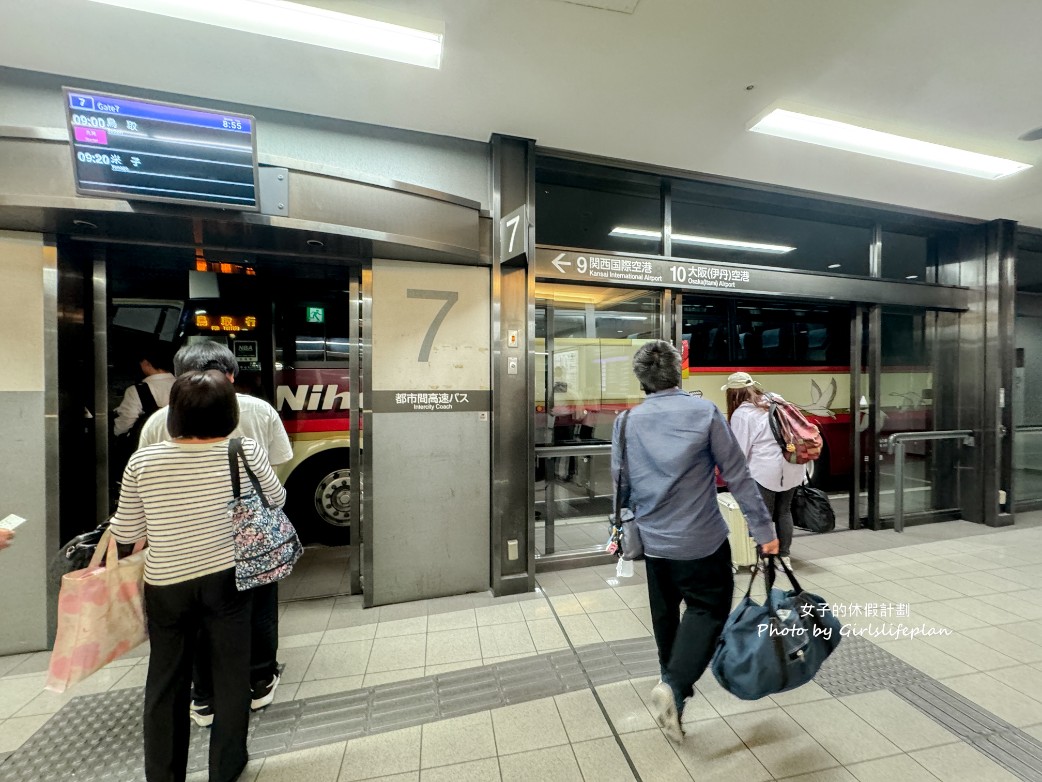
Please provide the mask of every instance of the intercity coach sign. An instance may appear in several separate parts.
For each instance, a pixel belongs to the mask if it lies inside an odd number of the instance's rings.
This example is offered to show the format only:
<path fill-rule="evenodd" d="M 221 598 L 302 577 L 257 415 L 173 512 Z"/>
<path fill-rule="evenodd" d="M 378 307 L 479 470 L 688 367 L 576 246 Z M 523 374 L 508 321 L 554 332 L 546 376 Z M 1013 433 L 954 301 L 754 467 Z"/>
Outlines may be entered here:
<path fill-rule="evenodd" d="M 635 256 L 631 257 L 557 250 L 552 248 L 537 248 L 537 275 L 542 278 L 590 282 L 625 283 L 661 287 L 677 286 L 735 290 L 750 290 L 752 281 L 750 270 L 704 261 L 684 261 Z"/>

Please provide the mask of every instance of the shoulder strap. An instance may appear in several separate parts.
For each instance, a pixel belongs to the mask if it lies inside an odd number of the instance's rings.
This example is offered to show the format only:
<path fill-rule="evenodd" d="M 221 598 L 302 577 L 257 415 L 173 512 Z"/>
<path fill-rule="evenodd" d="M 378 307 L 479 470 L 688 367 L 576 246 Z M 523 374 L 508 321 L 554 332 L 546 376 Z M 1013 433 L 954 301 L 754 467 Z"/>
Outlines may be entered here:
<path fill-rule="evenodd" d="M 769 410 L 768 412 L 770 429 L 778 445 L 785 451 L 788 444 L 781 415 L 780 405 L 774 395 L 770 393 L 763 394 L 769 400 Z"/>
<path fill-rule="evenodd" d="M 141 416 L 146 418 L 158 409 L 158 405 L 147 383 L 143 381 L 134 385 L 136 386 L 143 412 Z"/>
<path fill-rule="evenodd" d="M 241 448 L 241 438 L 230 438 L 228 442 L 228 454 L 230 475 L 234 498 L 239 499 L 241 495 L 239 470 L 238 461 L 238 453 Z"/>
<path fill-rule="evenodd" d="M 240 463 L 248 478 L 255 492 L 265 507 L 271 507 L 256 476 L 248 464 L 243 450 L 241 438 L 230 438 L 228 444 L 229 462 L 233 493 L 236 500 L 241 497 L 239 473 L 238 467 Z"/>
<path fill-rule="evenodd" d="M 616 519 L 621 522 L 621 517 L 623 506 L 624 488 L 624 484 L 628 485 L 628 476 L 626 452 L 626 427 L 629 411 L 627 410 L 621 414 L 619 437 L 620 441 L 620 469 L 616 487 L 616 498 L 615 507 Z"/>

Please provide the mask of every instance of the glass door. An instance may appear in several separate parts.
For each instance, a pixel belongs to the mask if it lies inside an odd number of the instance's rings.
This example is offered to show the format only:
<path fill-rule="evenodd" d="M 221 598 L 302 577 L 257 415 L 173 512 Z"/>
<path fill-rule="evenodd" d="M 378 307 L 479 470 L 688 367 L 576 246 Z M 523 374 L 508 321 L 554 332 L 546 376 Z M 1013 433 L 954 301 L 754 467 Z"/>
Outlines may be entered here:
<path fill-rule="evenodd" d="M 819 459 L 807 465 L 808 482 L 827 493 L 836 514 L 838 528 L 846 528 L 855 463 L 852 454 L 850 395 L 851 316 L 849 308 L 790 301 L 683 294 L 678 297 L 684 370 L 683 389 L 712 401 L 726 414 L 724 385 L 731 372 L 746 371 L 766 390 L 777 394 L 799 406 L 823 434 L 823 450 Z"/>
<path fill-rule="evenodd" d="M 661 337 L 662 294 L 642 290 L 536 283 L 536 546 L 537 558 L 602 552 L 610 530 L 607 521 L 612 501 L 610 446 L 615 416 L 644 399 L 631 368 L 632 357 L 641 344 Z"/>
<path fill-rule="evenodd" d="M 1042 315 L 1028 314 L 1022 310 L 1034 312 L 1042 311 L 1042 295 L 1017 293 L 1018 312 L 1016 317 L 1015 358 L 1012 399 L 1015 432 L 1013 462 L 1017 510 L 1028 510 L 1042 505 L 1042 397 L 1029 391 L 1042 385 Z"/>
<path fill-rule="evenodd" d="M 955 429 L 957 353 L 938 349 L 943 314 L 918 308 L 870 307 L 865 309 L 862 350 L 862 395 L 859 427 L 862 471 L 858 510 L 862 525 L 877 529 L 893 525 L 897 492 L 901 493 L 902 514 L 906 524 L 957 517 L 959 505 L 958 462 L 960 440 L 917 440 L 913 434 Z M 901 434 L 905 443 L 903 460 L 898 466 L 890 436 Z M 950 382 L 938 382 L 940 378 L 950 378 Z"/>

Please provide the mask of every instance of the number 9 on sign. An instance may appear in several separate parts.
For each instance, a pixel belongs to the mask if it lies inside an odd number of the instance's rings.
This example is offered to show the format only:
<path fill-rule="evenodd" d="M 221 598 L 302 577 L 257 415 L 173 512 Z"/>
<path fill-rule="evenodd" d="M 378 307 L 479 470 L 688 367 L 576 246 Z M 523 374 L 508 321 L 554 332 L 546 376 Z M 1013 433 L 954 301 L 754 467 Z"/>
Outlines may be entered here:
<path fill-rule="evenodd" d="M 576 269 L 578 273 L 583 274 L 587 273 L 587 260 L 585 256 L 579 256 L 576 260 Z"/>

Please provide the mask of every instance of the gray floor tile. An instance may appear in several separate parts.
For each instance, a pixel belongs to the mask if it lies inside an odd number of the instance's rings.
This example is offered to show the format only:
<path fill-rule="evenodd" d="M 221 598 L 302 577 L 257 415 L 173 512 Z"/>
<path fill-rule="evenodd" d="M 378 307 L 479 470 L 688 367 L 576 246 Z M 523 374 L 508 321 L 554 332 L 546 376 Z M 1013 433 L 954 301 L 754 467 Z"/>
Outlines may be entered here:
<path fill-rule="evenodd" d="M 422 668 L 425 663 L 426 644 L 427 636 L 422 634 L 384 638 L 377 637 L 372 643 L 372 648 L 366 670 L 367 674 L 411 668 Z"/>
<path fill-rule="evenodd" d="M 955 742 L 957 737 L 891 692 L 881 691 L 841 697 L 840 702 L 858 715 L 901 750 L 905 752 Z"/>
<path fill-rule="evenodd" d="M 611 731 L 592 693 L 587 689 L 556 696 L 554 699 L 570 742 L 574 743 L 600 738 L 611 737 Z"/>
<path fill-rule="evenodd" d="M 291 782 L 305 778 L 310 782 L 337 782 L 347 742 L 341 742 L 270 757 L 266 759 L 257 778 L 257 782 Z"/>
<path fill-rule="evenodd" d="M 497 747 L 493 729 L 491 715 L 488 711 L 462 717 L 425 724 L 422 729 L 421 754 L 421 769 L 451 765 L 469 761 L 497 757 Z"/>
<path fill-rule="evenodd" d="M 672 782 L 682 782 L 693 779 L 671 744 L 657 727 L 653 730 L 624 734 L 622 738 L 625 747 L 642 779 L 647 780 L 668 780 Z"/>
<path fill-rule="evenodd" d="M 837 699 L 787 706 L 785 710 L 808 734 L 830 754 L 844 765 L 900 753 L 899 748 L 889 741 L 871 725 Z M 851 741 L 851 736 L 858 736 L 857 741 Z"/>
<path fill-rule="evenodd" d="M 420 764 L 421 728 L 417 726 L 381 734 L 349 740 L 344 757 L 339 782 L 349 782 L 375 777 L 419 771 Z"/>
<path fill-rule="evenodd" d="M 545 699 L 494 710 L 492 714 L 497 749 L 500 755 L 524 752 L 568 743 L 568 737 L 553 698 Z"/>
<path fill-rule="evenodd" d="M 583 777 L 570 745 L 565 745 L 501 756 L 499 760 L 503 782 L 530 782 L 535 779 L 544 782 L 583 782 Z"/>
<path fill-rule="evenodd" d="M 771 709 L 763 711 L 729 716 L 727 722 L 761 763 L 776 777 L 780 778 L 817 771 L 840 765 L 836 758 L 830 754 L 790 717 L 780 709 Z"/>
<path fill-rule="evenodd" d="M 427 769 L 423 769 L 420 773 L 420 782 L 500 782 L 501 778 L 498 757 L 459 764 Z"/>
<path fill-rule="evenodd" d="M 685 722 L 686 740 L 673 748 L 694 779 L 739 779 L 755 782 L 772 779 L 771 775 L 722 717 L 692 724 Z"/>
<path fill-rule="evenodd" d="M 852 765 L 848 767 L 848 771 L 860 782 L 934 782 L 939 779 L 908 755 L 898 755 Z"/>
<path fill-rule="evenodd" d="M 572 744 L 572 749 L 584 779 L 590 782 L 629 782 L 635 779 L 616 741 L 612 738 L 601 738 Z"/>
<path fill-rule="evenodd" d="M 910 753 L 912 758 L 939 779 L 945 782 L 1014 782 L 1016 777 L 967 744 L 959 743 Z"/>
<path fill-rule="evenodd" d="M 431 632 L 426 635 L 426 665 L 435 665 L 468 661 L 481 661 L 481 648 L 476 627 L 465 627 L 456 629 L 437 632 Z"/>

